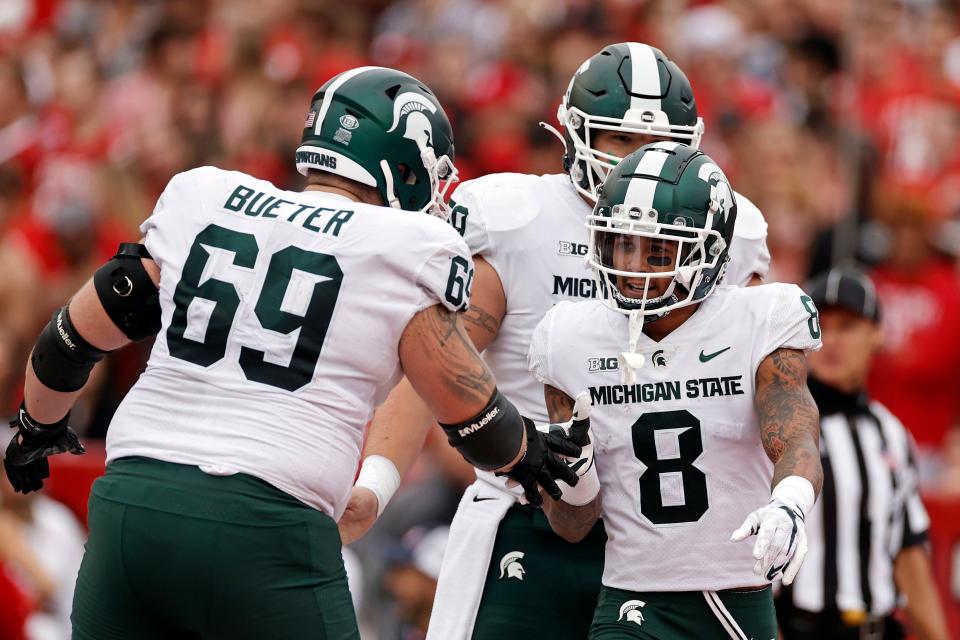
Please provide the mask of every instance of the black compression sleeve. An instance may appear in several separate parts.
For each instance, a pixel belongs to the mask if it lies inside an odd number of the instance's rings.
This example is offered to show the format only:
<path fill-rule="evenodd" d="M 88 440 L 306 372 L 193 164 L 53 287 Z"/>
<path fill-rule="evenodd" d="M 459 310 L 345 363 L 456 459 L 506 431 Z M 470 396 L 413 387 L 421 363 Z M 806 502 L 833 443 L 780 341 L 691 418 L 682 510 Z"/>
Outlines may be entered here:
<path fill-rule="evenodd" d="M 94 365 L 108 353 L 88 343 L 77 331 L 71 321 L 67 305 L 55 312 L 48 324 L 41 333 L 31 355 L 31 362 L 35 373 L 40 382 L 55 391 L 68 392 L 79 390 L 85 384 Z"/>
<path fill-rule="evenodd" d="M 496 390 L 484 409 L 475 416 L 459 424 L 440 424 L 446 433 L 450 444 L 459 450 L 465 459 L 476 467 L 483 470 L 493 470 L 506 466 L 515 458 L 521 447 L 525 432 L 521 417 L 514 405 Z"/>

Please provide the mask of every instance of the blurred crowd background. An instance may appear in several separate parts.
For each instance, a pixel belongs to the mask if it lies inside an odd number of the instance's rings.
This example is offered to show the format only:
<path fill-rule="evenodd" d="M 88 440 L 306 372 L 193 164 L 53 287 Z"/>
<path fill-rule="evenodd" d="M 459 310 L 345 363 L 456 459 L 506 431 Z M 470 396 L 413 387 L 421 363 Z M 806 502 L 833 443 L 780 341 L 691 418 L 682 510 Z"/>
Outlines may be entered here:
<path fill-rule="evenodd" d="M 537 122 L 555 123 L 556 106 L 574 70 L 608 43 L 637 39 L 661 48 L 689 75 L 707 131 L 702 147 L 723 166 L 735 187 L 758 205 L 768 219 L 773 281 L 801 282 L 832 264 L 857 260 L 871 269 L 884 309 L 885 348 L 876 361 L 870 391 L 902 419 L 919 443 L 925 488 L 930 493 L 960 493 L 960 80 L 960 18 L 956 1 L 942 0 L 225 0 L 1 0 L 0 5 L 0 407 L 12 414 L 20 397 L 23 365 L 34 339 L 55 308 L 112 255 L 119 241 L 138 238 L 137 228 L 172 174 L 204 164 L 244 171 L 286 188 L 300 188 L 293 158 L 311 94 L 334 74 L 365 63 L 397 67 L 425 81 L 438 95 L 455 127 L 458 166 L 464 179 L 492 172 L 559 173 L 561 147 Z M 368 541 L 356 547 L 361 610 L 370 638 L 416 638 L 430 603 L 443 530 L 471 473 L 437 446 L 428 454 Z M 0 506 L 0 591 L 11 592 L 0 613 L 0 638 L 6 638 L 3 618 L 34 612 L 27 638 L 62 638 L 72 581 L 56 576 L 32 550 L 61 535 L 83 540 L 63 508 L 44 499 L 20 502 L 4 492 Z M 143 343 L 113 355 L 99 368 L 73 415 L 73 425 L 90 439 L 103 438 L 114 408 L 140 372 L 150 345 Z"/>

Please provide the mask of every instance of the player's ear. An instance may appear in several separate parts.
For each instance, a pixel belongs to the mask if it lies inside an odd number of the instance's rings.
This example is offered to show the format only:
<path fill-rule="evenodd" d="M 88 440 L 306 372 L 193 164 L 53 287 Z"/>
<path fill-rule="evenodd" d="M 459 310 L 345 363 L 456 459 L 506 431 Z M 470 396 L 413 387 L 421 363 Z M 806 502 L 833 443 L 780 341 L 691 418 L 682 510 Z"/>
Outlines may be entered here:
<path fill-rule="evenodd" d="M 871 353 L 875 354 L 881 349 L 884 343 L 884 337 L 882 328 L 879 323 L 873 323 L 871 327 L 870 343 Z"/>

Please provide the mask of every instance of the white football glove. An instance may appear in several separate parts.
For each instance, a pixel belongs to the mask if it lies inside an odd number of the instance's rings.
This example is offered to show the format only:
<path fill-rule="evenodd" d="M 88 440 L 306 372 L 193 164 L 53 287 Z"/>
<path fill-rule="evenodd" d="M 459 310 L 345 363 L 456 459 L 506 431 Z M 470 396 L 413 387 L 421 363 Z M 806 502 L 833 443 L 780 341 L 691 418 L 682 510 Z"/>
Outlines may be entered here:
<path fill-rule="evenodd" d="M 750 513 L 742 524 L 731 536 L 731 541 L 739 542 L 753 535 L 758 535 L 752 551 L 756 561 L 753 572 L 771 582 L 782 574 L 783 584 L 788 585 L 793 582 L 807 552 L 807 541 L 804 523 L 804 513 L 811 509 L 815 498 L 813 488 L 809 481 L 799 476 L 791 476 L 781 481 L 773 491 L 771 501 L 765 506 Z"/>
<path fill-rule="evenodd" d="M 557 457 L 566 462 L 579 478 L 577 485 L 572 487 L 560 480 L 556 481 L 562 492 L 561 500 L 574 506 L 586 505 L 596 497 L 600 488 L 594 457 L 594 447 L 590 430 L 591 403 L 587 392 L 582 392 L 576 397 L 572 420 L 558 424 L 547 424 L 537 425 L 537 429 L 542 432 L 558 434 L 582 448 L 581 456 L 577 457 L 558 455 Z"/>

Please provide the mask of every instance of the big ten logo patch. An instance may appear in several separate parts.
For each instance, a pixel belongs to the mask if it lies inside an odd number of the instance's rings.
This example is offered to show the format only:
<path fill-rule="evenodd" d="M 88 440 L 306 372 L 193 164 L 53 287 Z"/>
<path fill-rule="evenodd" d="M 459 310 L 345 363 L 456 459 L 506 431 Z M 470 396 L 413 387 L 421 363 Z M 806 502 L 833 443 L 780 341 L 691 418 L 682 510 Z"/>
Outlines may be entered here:
<path fill-rule="evenodd" d="M 614 371 L 618 370 L 618 361 L 617 357 L 592 357 L 588 359 L 588 372 L 593 372 Z"/>
<path fill-rule="evenodd" d="M 589 248 L 587 244 L 584 244 L 560 240 L 559 243 L 558 255 L 580 257 L 587 255 Z"/>

